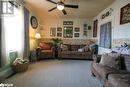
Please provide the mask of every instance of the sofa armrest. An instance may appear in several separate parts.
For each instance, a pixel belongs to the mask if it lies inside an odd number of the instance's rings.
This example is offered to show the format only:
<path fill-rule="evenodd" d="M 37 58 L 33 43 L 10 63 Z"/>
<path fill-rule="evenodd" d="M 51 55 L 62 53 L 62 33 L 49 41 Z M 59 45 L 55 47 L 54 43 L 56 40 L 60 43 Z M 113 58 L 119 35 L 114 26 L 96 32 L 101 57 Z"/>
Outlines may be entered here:
<path fill-rule="evenodd" d="M 99 63 L 101 59 L 101 55 L 93 55 L 93 62 L 98 63 Z"/>
<path fill-rule="evenodd" d="M 42 49 L 41 48 L 37 48 L 36 51 L 38 53 L 42 51 Z"/>

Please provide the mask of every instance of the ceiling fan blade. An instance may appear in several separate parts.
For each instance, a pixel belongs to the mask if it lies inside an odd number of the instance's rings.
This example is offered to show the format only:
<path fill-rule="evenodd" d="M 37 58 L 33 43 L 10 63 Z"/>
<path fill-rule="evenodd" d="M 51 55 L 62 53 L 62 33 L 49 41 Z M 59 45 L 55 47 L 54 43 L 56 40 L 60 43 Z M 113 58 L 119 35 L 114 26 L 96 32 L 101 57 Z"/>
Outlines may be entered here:
<path fill-rule="evenodd" d="M 73 8 L 77 9 L 78 7 L 78 5 L 71 5 L 65 4 L 64 6 L 69 8 Z"/>
<path fill-rule="evenodd" d="M 57 3 L 51 0 L 45 0 L 52 3 L 57 4 Z"/>
<path fill-rule="evenodd" d="M 47 11 L 50 12 L 56 9 L 58 7 L 55 7 L 49 10 Z"/>
<path fill-rule="evenodd" d="M 64 15 L 67 15 L 67 13 L 64 8 L 62 11 Z"/>

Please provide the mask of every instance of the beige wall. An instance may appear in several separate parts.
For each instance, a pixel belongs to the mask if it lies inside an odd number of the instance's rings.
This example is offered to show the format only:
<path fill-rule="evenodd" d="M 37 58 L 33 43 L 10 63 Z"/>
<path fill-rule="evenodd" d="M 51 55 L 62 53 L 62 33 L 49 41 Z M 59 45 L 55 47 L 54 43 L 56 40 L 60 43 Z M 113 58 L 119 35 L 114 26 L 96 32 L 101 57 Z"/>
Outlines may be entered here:
<path fill-rule="evenodd" d="M 50 28 L 53 27 L 62 27 L 63 29 L 63 21 L 73 21 L 73 29 L 75 27 L 79 27 L 80 29 L 80 37 L 76 38 L 77 37 L 69 38 L 64 38 L 62 34 L 62 36 L 63 37 L 59 38 L 63 40 L 63 43 L 74 44 L 86 44 L 86 42 L 89 42 L 91 40 L 96 41 L 96 39 L 93 39 L 92 36 L 92 29 L 93 31 L 92 27 L 93 29 L 92 24 L 92 19 L 87 19 L 89 18 L 83 19 L 75 19 L 69 18 L 71 19 L 52 19 L 44 20 L 43 18 L 42 23 L 41 21 L 39 25 L 40 27 L 38 28 L 41 28 L 37 31 L 41 33 L 42 39 L 40 40 L 45 41 L 50 41 L 51 38 L 58 38 L 56 37 L 51 37 L 50 34 Z M 88 30 L 87 34 L 89 35 L 87 36 L 83 36 L 83 24 L 85 23 L 89 25 L 87 26 L 91 26 L 91 30 Z M 63 32 L 62 33 L 63 35 Z"/>
<path fill-rule="evenodd" d="M 83 36 L 83 24 L 86 23 L 90 26 L 92 26 L 92 19 L 86 19 L 88 18 L 84 19 L 73 19 L 69 18 L 71 19 L 51 19 L 45 20 L 41 23 L 39 24 L 43 25 L 42 28 L 43 30 L 40 31 L 43 38 L 53 38 L 51 37 L 50 36 L 50 28 L 53 27 L 62 27 L 63 29 L 63 21 L 73 21 L 74 25 L 73 23 L 73 27 L 79 27 L 80 29 L 80 37 L 79 38 L 75 38 L 75 37 L 71 39 L 85 39 L 90 38 L 88 39 L 92 38 L 92 29 L 90 30 L 88 30 L 88 36 L 86 37 L 87 36 Z"/>
<path fill-rule="evenodd" d="M 125 23 L 127 24 L 120 25 L 120 11 L 121 7 L 125 6 L 126 4 L 130 3 L 130 0 L 114 0 L 116 1 L 109 6 L 109 7 L 104 10 L 92 20 L 98 19 L 98 35 L 97 40 L 98 38 L 98 44 L 100 40 L 100 26 L 103 24 L 111 21 L 112 23 L 112 47 L 119 46 L 125 42 L 128 42 L 126 43 L 130 44 L 130 32 L 129 34 L 130 30 L 130 23 Z M 109 10 L 110 10 L 111 7 L 113 10 L 111 15 L 103 19 L 101 19 L 101 15 L 105 13 Z M 110 52 L 110 49 L 108 49 L 100 47 L 99 49 L 99 53 L 101 54 L 105 52 Z"/>
<path fill-rule="evenodd" d="M 31 22 L 29 25 L 29 37 L 30 41 L 29 39 L 30 45 L 30 51 L 31 51 L 36 49 L 38 44 L 38 39 L 35 38 L 35 34 L 38 32 L 39 32 L 39 25 L 38 25 L 38 27 L 35 29 L 33 29 L 32 25 L 31 27 Z M 29 18 L 30 20 L 31 16 L 35 16 L 37 19 L 38 23 L 39 24 L 39 18 L 38 19 L 37 15 L 33 14 L 35 13 L 30 12 L 30 18 Z"/>

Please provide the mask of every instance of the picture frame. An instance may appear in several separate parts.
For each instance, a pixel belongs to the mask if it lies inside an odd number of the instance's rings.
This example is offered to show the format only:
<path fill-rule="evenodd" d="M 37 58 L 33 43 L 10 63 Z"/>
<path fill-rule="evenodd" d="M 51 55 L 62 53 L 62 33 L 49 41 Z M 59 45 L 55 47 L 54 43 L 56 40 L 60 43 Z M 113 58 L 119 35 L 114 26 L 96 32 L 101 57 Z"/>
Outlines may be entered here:
<path fill-rule="evenodd" d="M 79 33 L 74 33 L 74 37 L 79 37 Z"/>
<path fill-rule="evenodd" d="M 56 35 L 56 27 L 51 27 L 50 30 L 50 35 L 51 37 L 55 37 Z"/>
<path fill-rule="evenodd" d="M 76 32 L 80 32 L 80 28 L 79 27 L 75 27 L 74 30 Z"/>
<path fill-rule="evenodd" d="M 87 31 L 84 31 L 83 34 L 85 36 L 87 36 Z"/>
<path fill-rule="evenodd" d="M 62 37 L 62 27 L 57 27 L 57 37 Z"/>
<path fill-rule="evenodd" d="M 85 23 L 84 25 L 83 23 L 83 27 L 87 27 L 89 25 Z"/>
<path fill-rule="evenodd" d="M 57 37 L 62 37 L 62 33 L 57 33 Z"/>
<path fill-rule="evenodd" d="M 63 33 L 63 37 L 66 38 L 73 38 L 73 26 L 64 26 Z"/>
<path fill-rule="evenodd" d="M 88 24 L 84 23 L 86 24 L 83 24 L 83 30 L 86 31 L 88 30 Z"/>
<path fill-rule="evenodd" d="M 57 32 L 62 32 L 62 27 L 57 27 Z"/>
<path fill-rule="evenodd" d="M 73 25 L 73 21 L 63 21 L 63 25 Z"/>
<path fill-rule="evenodd" d="M 35 16 L 31 16 L 30 21 L 31 25 L 33 29 L 37 29 L 38 25 L 38 22 L 36 17 Z"/>
<path fill-rule="evenodd" d="M 98 20 L 95 20 L 93 23 L 93 37 L 97 37 L 97 32 L 98 24 Z"/>
<path fill-rule="evenodd" d="M 91 30 L 91 26 L 88 26 L 88 30 Z"/>
<path fill-rule="evenodd" d="M 120 17 L 120 23 L 121 25 L 127 23 L 129 23 L 130 21 L 130 3 L 121 8 Z"/>

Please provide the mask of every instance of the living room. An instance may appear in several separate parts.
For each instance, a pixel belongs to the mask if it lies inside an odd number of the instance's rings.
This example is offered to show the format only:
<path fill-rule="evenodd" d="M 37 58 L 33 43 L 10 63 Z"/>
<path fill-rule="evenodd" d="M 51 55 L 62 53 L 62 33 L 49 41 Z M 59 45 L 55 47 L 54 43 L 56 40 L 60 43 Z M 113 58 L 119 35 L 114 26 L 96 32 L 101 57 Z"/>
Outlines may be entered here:
<path fill-rule="evenodd" d="M 0 56 L 1 54 L 0 63 L 0 80 L 1 84 L 8 85 L 13 84 L 13 87 L 67 87 L 102 87 L 100 86 L 109 87 L 130 87 L 129 81 L 130 81 L 129 75 L 130 61 L 129 63 L 130 45 L 130 36 L 129 32 L 130 12 L 130 0 L 91 0 L 53 0 L 16 0 L 8 1 L 2 0 L 0 3 L 1 9 L 0 7 L 1 16 L 0 20 L 1 36 L 1 48 Z M 123 54 L 123 63 L 125 67 L 118 67 L 119 70 L 115 69 L 115 67 L 108 65 L 106 72 L 103 71 L 104 67 L 100 67 L 100 63 L 102 63 L 106 58 L 105 62 L 113 64 L 114 59 L 119 61 L 118 57 L 121 56 L 121 59 Z M 21 64 L 21 60 L 26 66 L 13 66 L 15 65 Z M 62 10 L 57 9 L 59 4 L 64 7 Z M 23 68 L 26 72 L 20 72 Z M 10 9 L 5 9 L 4 5 Z M 112 57 L 111 62 L 109 57 Z M 112 67 L 113 71 L 110 71 Z M 95 77 L 91 76 L 94 75 Z"/>

